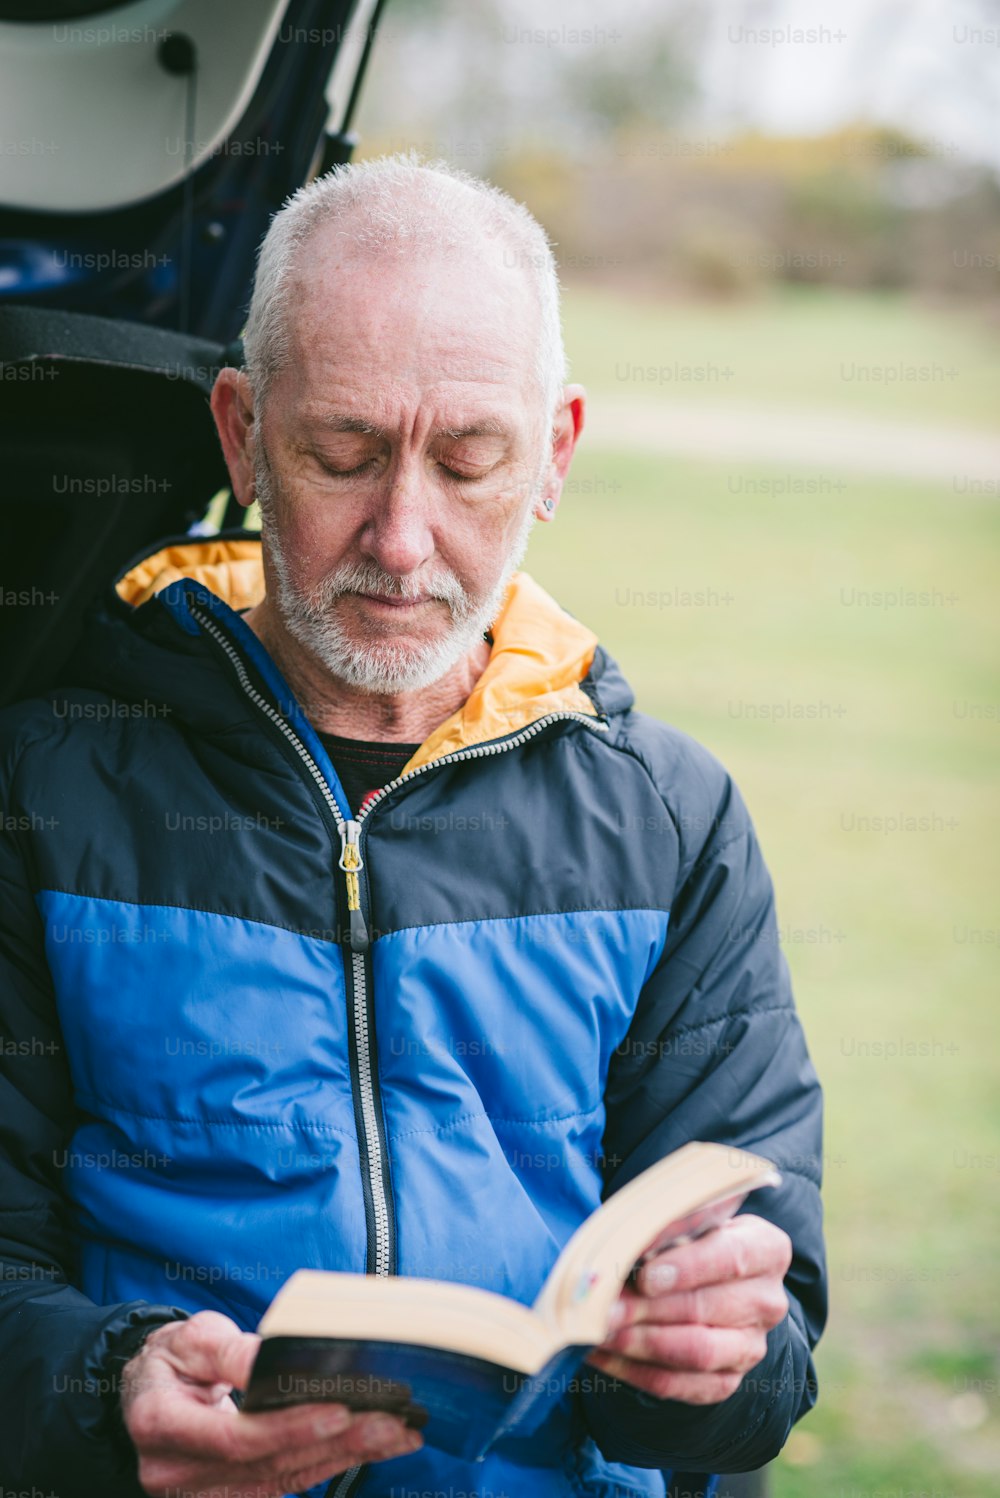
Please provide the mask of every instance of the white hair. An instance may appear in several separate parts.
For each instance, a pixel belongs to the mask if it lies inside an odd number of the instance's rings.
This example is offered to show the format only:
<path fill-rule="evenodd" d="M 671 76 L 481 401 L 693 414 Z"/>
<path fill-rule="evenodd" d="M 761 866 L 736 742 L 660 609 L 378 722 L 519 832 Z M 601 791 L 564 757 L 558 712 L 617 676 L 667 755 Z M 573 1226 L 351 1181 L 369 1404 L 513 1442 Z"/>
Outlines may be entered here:
<path fill-rule="evenodd" d="M 340 234 L 362 254 L 424 250 L 427 254 L 481 253 L 491 244 L 500 248 L 505 266 L 522 268 L 538 302 L 538 335 L 533 376 L 540 390 L 547 427 L 551 425 L 566 378 L 566 362 L 560 320 L 558 275 L 548 236 L 528 209 L 497 187 L 440 161 L 424 161 L 414 152 L 340 166 L 296 191 L 274 216 L 259 250 L 254 284 L 244 335 L 245 367 L 258 408 L 263 404 L 272 381 L 289 357 L 290 280 L 299 249 L 319 226 L 335 223 Z"/>

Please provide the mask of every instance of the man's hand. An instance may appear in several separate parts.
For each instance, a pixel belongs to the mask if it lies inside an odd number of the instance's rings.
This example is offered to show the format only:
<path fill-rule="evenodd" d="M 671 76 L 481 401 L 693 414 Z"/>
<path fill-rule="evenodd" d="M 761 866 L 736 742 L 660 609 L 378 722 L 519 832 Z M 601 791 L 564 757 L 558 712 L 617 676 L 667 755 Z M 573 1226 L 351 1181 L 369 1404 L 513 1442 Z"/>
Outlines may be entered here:
<path fill-rule="evenodd" d="M 640 1269 L 635 1290 L 626 1288 L 616 1305 L 618 1325 L 588 1360 L 601 1369 L 658 1397 L 700 1405 L 720 1402 L 733 1395 L 746 1373 L 766 1356 L 766 1333 L 783 1319 L 789 1306 L 782 1282 L 791 1261 L 792 1247 L 788 1235 L 766 1220 L 748 1214 L 735 1217 L 704 1236 L 655 1256 Z"/>
<path fill-rule="evenodd" d="M 230 1389 L 245 1389 L 260 1337 L 240 1330 L 226 1315 L 206 1310 L 187 1319 L 157 1328 L 123 1370 L 121 1390 L 122 1418 L 139 1456 L 139 1482 L 153 1498 L 184 1490 L 212 1492 L 224 1498 L 230 1486 L 244 1498 L 273 1498 L 304 1489 L 360 1463 L 376 1461 L 416 1451 L 423 1440 L 397 1417 L 379 1413 L 351 1413 L 343 1405 L 314 1403 L 249 1415 L 240 1413 L 229 1397 Z"/>

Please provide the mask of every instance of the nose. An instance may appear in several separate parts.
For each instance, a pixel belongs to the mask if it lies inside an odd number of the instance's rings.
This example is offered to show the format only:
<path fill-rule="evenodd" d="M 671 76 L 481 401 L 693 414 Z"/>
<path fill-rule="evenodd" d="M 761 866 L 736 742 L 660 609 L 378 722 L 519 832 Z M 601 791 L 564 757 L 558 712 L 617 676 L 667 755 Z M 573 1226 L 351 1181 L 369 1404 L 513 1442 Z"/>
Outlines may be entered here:
<path fill-rule="evenodd" d="M 415 572 L 433 556 L 435 548 L 433 529 L 433 500 L 418 464 L 396 461 L 388 469 L 384 485 L 374 499 L 359 539 L 361 552 L 373 560 L 385 571 L 400 578 Z"/>

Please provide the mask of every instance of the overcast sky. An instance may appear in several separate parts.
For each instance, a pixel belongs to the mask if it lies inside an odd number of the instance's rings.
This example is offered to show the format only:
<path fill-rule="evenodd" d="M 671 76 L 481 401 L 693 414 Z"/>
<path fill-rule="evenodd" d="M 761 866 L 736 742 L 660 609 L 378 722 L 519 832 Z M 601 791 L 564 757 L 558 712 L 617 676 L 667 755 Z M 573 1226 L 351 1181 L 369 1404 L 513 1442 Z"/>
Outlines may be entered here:
<path fill-rule="evenodd" d="M 863 119 L 899 125 L 938 146 L 946 156 L 958 153 L 1000 164 L 1000 6 L 985 0 L 841 0 L 825 5 L 812 0 L 781 0 L 764 4 L 722 0 L 711 6 L 712 24 L 703 62 L 704 109 L 710 118 L 755 124 L 779 133 L 814 133 Z M 818 39 L 810 43 L 753 39 L 769 25 L 781 36 L 783 28 L 812 29 Z"/>

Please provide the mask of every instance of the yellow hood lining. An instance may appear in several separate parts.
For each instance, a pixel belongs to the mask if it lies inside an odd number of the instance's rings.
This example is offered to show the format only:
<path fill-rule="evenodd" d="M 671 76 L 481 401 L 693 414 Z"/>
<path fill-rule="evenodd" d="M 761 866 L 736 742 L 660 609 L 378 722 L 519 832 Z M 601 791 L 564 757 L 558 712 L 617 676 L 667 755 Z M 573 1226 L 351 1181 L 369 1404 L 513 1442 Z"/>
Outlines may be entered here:
<path fill-rule="evenodd" d="M 204 585 L 236 611 L 254 606 L 264 598 L 264 584 L 260 542 L 254 538 L 234 539 L 200 538 L 194 541 L 171 544 L 144 559 L 121 577 L 116 585 L 116 591 L 124 601 L 138 607 L 155 594 L 181 578 L 190 578 Z"/>

